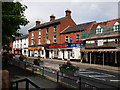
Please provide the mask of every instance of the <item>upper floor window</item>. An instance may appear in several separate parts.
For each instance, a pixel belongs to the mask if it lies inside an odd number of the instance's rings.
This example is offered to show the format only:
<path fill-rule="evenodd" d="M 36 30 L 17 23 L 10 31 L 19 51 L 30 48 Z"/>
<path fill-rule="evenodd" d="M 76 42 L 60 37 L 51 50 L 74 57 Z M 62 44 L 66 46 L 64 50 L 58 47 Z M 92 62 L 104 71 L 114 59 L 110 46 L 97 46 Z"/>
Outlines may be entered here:
<path fill-rule="evenodd" d="M 48 28 L 46 28 L 46 34 L 48 34 Z"/>
<path fill-rule="evenodd" d="M 118 31 L 120 28 L 120 24 L 117 22 L 116 22 L 113 27 L 114 31 Z"/>
<path fill-rule="evenodd" d="M 38 44 L 41 44 L 41 41 L 40 43 L 41 39 L 39 37 L 38 42 Z"/>
<path fill-rule="evenodd" d="M 32 31 L 32 36 L 34 36 L 34 31 Z"/>
<path fill-rule="evenodd" d="M 76 34 L 76 41 L 79 41 L 80 39 L 80 34 Z"/>
<path fill-rule="evenodd" d="M 56 34 L 54 34 L 53 38 L 53 42 L 56 43 Z"/>
<path fill-rule="evenodd" d="M 46 40 L 48 40 L 48 35 L 46 35 Z"/>
<path fill-rule="evenodd" d="M 102 29 L 99 25 L 96 29 L 96 34 L 99 34 L 103 32 L 103 27 Z"/>
<path fill-rule="evenodd" d="M 34 39 L 31 40 L 31 45 L 35 45 L 36 43 Z"/>
<path fill-rule="evenodd" d="M 56 26 L 54 26 L 54 32 L 56 32 Z"/>
<path fill-rule="evenodd" d="M 65 38 L 65 42 L 68 43 L 69 39 L 69 37 L 67 35 Z"/>
<path fill-rule="evenodd" d="M 41 32 L 40 29 L 38 35 L 41 35 Z"/>

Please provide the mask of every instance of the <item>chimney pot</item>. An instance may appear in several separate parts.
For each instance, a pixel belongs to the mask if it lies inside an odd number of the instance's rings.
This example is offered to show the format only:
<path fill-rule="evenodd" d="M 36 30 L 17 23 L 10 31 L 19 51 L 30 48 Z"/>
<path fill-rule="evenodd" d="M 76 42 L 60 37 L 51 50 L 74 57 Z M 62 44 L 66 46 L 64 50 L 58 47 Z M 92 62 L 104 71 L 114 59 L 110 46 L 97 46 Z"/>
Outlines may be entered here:
<path fill-rule="evenodd" d="M 51 15 L 50 16 L 50 21 L 54 21 L 55 19 L 55 15 L 53 14 Z"/>
<path fill-rule="evenodd" d="M 40 19 L 36 20 L 36 26 L 40 25 L 40 20 L 38 20 Z"/>
<path fill-rule="evenodd" d="M 64 12 L 66 12 L 66 16 L 71 16 L 71 11 L 72 10 L 68 9 Z"/>

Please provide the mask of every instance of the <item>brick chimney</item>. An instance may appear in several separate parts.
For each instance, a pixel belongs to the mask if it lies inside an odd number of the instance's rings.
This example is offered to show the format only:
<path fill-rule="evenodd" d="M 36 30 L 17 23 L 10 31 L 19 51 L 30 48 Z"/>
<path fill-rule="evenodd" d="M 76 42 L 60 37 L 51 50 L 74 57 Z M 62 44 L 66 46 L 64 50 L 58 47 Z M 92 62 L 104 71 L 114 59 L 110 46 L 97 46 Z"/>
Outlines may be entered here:
<path fill-rule="evenodd" d="M 68 9 L 65 11 L 66 15 L 67 16 L 71 16 L 71 10 Z"/>
<path fill-rule="evenodd" d="M 36 26 L 40 25 L 40 20 L 38 20 L 40 19 L 36 20 Z"/>
<path fill-rule="evenodd" d="M 50 21 L 54 21 L 55 20 L 55 16 L 53 15 L 54 14 L 50 15 Z"/>

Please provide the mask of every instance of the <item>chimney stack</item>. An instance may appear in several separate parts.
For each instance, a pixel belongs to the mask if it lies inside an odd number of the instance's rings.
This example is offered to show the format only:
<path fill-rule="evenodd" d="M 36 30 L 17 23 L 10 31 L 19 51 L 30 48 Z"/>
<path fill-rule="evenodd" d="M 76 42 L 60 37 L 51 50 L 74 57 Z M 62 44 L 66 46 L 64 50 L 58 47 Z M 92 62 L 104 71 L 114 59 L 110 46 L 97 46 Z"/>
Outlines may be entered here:
<path fill-rule="evenodd" d="M 55 17 L 53 13 L 50 17 L 50 21 L 54 21 L 55 19 Z"/>
<path fill-rule="evenodd" d="M 38 20 L 40 19 L 36 20 L 36 26 L 40 25 L 40 20 Z"/>
<path fill-rule="evenodd" d="M 71 11 L 72 10 L 68 9 L 64 12 L 66 12 L 66 16 L 71 16 Z"/>

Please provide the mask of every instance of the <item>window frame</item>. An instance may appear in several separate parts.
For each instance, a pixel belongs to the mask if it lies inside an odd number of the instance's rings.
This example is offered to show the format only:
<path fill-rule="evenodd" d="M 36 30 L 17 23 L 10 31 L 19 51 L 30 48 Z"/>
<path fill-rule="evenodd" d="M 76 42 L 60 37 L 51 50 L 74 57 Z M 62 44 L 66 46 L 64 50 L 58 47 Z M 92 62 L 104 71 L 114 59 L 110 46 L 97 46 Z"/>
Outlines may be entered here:
<path fill-rule="evenodd" d="M 69 41 L 69 36 L 67 34 L 65 37 L 65 42 L 68 43 Z"/>
<path fill-rule="evenodd" d="M 80 39 L 80 34 L 76 34 L 76 41 L 77 43 Z"/>
<path fill-rule="evenodd" d="M 57 37 L 55 33 L 53 36 L 53 43 L 56 43 L 57 41 Z"/>

